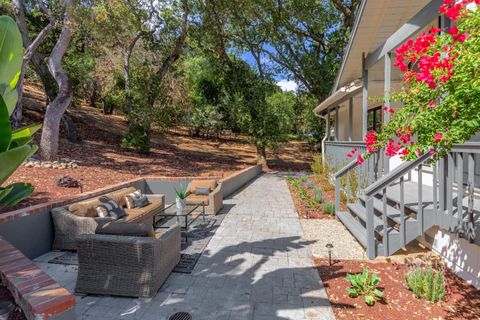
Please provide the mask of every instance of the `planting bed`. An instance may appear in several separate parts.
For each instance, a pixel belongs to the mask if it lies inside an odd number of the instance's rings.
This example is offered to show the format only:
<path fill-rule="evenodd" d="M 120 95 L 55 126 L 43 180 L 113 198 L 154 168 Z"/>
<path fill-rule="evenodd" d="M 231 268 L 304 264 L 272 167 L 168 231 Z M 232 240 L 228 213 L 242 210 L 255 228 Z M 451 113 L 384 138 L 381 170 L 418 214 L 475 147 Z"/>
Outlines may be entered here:
<path fill-rule="evenodd" d="M 288 180 L 288 186 L 291 194 L 298 214 L 301 219 L 335 219 L 334 214 L 327 213 L 324 209 L 324 205 L 333 205 L 335 201 L 335 190 L 331 183 L 328 180 L 326 176 L 320 175 L 296 175 Z M 315 202 L 315 189 L 321 190 L 323 198 L 323 202 Z M 297 186 L 292 180 L 294 179 L 300 182 Z M 305 190 L 306 194 L 302 197 L 301 190 Z"/>
<path fill-rule="evenodd" d="M 428 319 L 464 319 L 469 320 L 480 319 L 480 291 L 469 285 L 448 269 L 445 273 L 446 289 L 447 293 L 444 301 L 437 303 L 432 303 L 417 298 L 408 290 L 404 278 L 407 268 L 405 264 L 386 262 L 372 262 L 348 260 L 335 260 L 331 267 L 326 259 L 315 259 L 315 263 L 325 287 L 334 312 L 337 319 L 382 319 L 387 320 L 392 319 L 417 319 L 421 320 Z M 349 284 L 344 277 L 349 273 L 360 273 L 364 267 L 368 267 L 370 272 L 376 272 L 381 280 L 379 286 L 384 292 L 384 300 L 376 302 L 374 306 L 370 307 L 365 304 L 363 297 L 351 298 L 346 291 Z"/>

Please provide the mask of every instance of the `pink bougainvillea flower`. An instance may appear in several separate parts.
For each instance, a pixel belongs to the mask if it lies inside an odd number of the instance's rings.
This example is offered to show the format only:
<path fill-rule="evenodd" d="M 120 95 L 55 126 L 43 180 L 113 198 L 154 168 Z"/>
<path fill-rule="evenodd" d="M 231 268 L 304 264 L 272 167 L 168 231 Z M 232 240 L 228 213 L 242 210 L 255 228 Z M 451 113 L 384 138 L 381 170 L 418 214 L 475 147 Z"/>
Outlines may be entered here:
<path fill-rule="evenodd" d="M 372 130 L 373 131 L 368 132 L 365 137 L 365 141 L 367 149 L 368 152 L 370 153 L 378 151 L 378 148 L 375 146 L 377 142 L 376 132 Z"/>
<path fill-rule="evenodd" d="M 353 158 L 356 153 L 358 150 L 358 148 L 354 148 L 354 149 L 350 151 L 347 155 L 347 158 Z"/>
<path fill-rule="evenodd" d="M 432 101 L 428 103 L 428 106 L 432 108 L 434 108 L 436 106 L 436 102 Z"/>
<path fill-rule="evenodd" d="M 365 161 L 362 155 L 360 153 L 357 157 L 357 160 L 356 164 L 359 165 L 363 164 Z"/>
<path fill-rule="evenodd" d="M 439 143 L 439 141 L 440 143 L 443 137 L 443 134 L 442 133 L 438 133 L 436 134 L 435 134 L 434 138 L 435 142 Z"/>

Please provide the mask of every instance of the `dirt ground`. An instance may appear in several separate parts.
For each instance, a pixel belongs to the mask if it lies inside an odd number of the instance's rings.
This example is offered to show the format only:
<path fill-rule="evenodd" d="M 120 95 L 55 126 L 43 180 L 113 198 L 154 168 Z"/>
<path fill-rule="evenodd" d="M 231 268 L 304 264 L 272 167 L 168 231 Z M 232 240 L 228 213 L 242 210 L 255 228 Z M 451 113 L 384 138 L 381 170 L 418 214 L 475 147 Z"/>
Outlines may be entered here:
<path fill-rule="evenodd" d="M 121 140 L 127 128 L 127 124 L 122 115 L 104 115 L 97 109 L 84 105 L 69 110 L 82 139 L 82 144 L 71 144 L 62 137 L 59 148 L 59 158 L 67 158 L 75 161 L 81 166 L 76 169 L 55 169 L 20 167 L 6 183 L 20 181 L 32 183 L 36 193 L 16 207 L 18 208 L 40 203 L 61 197 L 81 193 L 79 188 L 61 188 L 56 186 L 56 178 L 67 175 L 82 181 L 84 192 L 143 176 L 226 176 L 256 163 L 256 152 L 244 136 L 236 136 L 215 140 L 189 137 L 180 127 L 165 133 L 155 133 L 152 137 L 152 147 L 149 155 L 142 155 L 120 149 Z M 280 145 L 278 149 L 267 153 L 270 169 L 282 171 L 293 171 L 308 170 L 313 156 L 306 143 L 295 141 Z M 45 102 L 41 89 L 30 85 L 26 87 L 24 124 L 41 123 Z M 39 140 L 41 134 L 37 133 L 35 140 Z"/>
<path fill-rule="evenodd" d="M 316 259 L 315 263 L 325 287 L 334 312 L 337 319 L 346 319 L 350 320 L 363 319 L 370 319 L 375 320 L 379 319 L 390 320 L 398 319 L 419 320 L 433 319 L 458 320 L 480 320 L 480 291 L 469 285 L 448 269 L 445 272 L 447 294 L 444 301 L 437 303 L 432 303 L 415 297 L 407 287 L 404 279 L 407 268 L 405 264 L 392 262 L 372 262 L 353 260 L 334 260 L 332 267 L 326 259 Z M 360 273 L 365 266 L 372 272 L 376 272 L 381 280 L 379 286 L 384 292 L 384 297 L 382 301 L 377 301 L 374 306 L 370 307 L 365 304 L 362 297 L 350 298 L 346 290 L 349 284 L 345 278 L 348 273 Z"/>

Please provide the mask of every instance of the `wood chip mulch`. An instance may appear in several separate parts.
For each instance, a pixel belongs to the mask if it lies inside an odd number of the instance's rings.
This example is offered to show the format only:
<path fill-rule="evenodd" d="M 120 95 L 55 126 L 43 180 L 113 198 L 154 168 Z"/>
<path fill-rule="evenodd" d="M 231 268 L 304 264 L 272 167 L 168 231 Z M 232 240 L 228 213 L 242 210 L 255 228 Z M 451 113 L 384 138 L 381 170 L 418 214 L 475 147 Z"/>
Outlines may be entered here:
<path fill-rule="evenodd" d="M 434 319 L 457 320 L 480 320 L 480 292 L 447 269 L 445 273 L 447 290 L 445 300 L 440 303 L 432 303 L 417 298 L 408 290 L 404 278 L 407 265 L 388 262 L 373 262 L 345 260 L 336 260 L 331 267 L 328 260 L 316 259 L 315 263 L 321 278 L 325 286 L 328 296 L 337 319 L 376 319 L 389 320 L 406 319 L 419 320 Z M 371 308 L 364 303 L 363 297 L 355 298 L 350 298 L 345 289 L 350 285 L 344 277 L 349 273 L 357 273 L 362 271 L 363 267 L 368 267 L 370 272 L 376 272 L 381 280 L 379 288 L 383 290 L 385 295 L 383 301 L 378 301 Z"/>

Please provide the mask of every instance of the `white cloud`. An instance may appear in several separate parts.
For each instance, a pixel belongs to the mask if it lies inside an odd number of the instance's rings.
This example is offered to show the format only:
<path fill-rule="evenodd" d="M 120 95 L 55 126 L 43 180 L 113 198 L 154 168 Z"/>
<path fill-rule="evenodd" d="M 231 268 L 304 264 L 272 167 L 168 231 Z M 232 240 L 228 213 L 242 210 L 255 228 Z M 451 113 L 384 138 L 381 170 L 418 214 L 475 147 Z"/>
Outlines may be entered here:
<path fill-rule="evenodd" d="M 276 83 L 282 89 L 282 91 L 288 91 L 293 92 L 297 91 L 298 87 L 298 84 L 295 82 L 296 81 L 283 79 Z"/>

